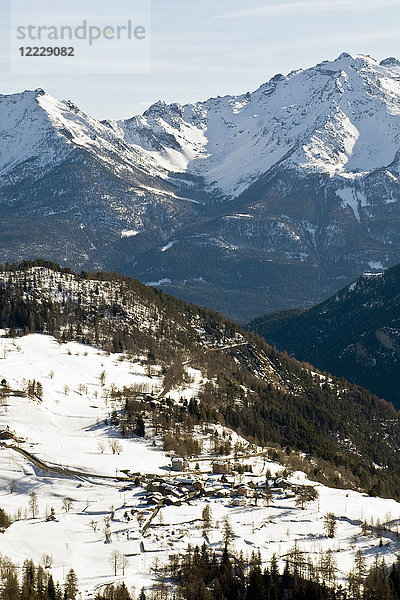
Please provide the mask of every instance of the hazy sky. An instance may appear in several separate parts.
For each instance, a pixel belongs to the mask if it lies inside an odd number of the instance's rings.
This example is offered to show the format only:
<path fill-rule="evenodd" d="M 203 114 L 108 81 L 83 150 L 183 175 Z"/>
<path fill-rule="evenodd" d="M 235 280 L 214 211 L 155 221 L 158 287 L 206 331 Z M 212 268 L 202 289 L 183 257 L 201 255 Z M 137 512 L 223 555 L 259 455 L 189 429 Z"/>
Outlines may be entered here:
<path fill-rule="evenodd" d="M 294 69 L 311 66 L 325 59 L 333 59 L 342 52 L 370 54 L 379 60 L 388 56 L 400 56 L 400 0 L 182 0 L 151 0 L 151 52 L 150 69 L 147 73 L 75 75 L 11 74 L 9 64 L 9 10 L 13 1 L 0 0 L 0 41 L 1 94 L 41 87 L 56 97 L 70 99 L 92 115 L 101 118 L 125 118 L 141 112 L 158 99 L 183 103 L 204 99 L 214 95 L 235 94 L 253 90 L 278 72 L 286 73 Z M 55 2 L 60 0 L 48 0 L 49 15 Z M 106 3 L 117 10 L 119 0 Z M 27 6 L 35 6 L 35 0 L 26 0 Z M 106 0 L 98 0 L 99 5 Z"/>

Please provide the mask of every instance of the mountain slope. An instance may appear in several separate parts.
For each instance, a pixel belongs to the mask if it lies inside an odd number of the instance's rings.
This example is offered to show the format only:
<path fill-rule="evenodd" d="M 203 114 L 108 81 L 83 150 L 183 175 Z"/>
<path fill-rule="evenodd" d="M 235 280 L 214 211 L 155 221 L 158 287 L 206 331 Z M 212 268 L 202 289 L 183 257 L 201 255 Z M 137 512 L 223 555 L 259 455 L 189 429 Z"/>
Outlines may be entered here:
<path fill-rule="evenodd" d="M 194 377 L 183 387 L 176 387 L 168 393 L 171 399 L 154 397 L 162 390 L 162 374 L 157 364 L 150 370 L 138 360 L 73 342 L 60 343 L 50 335 L 34 334 L 13 338 L 0 333 L 0 382 L 7 377 L 7 386 L 0 384 L 0 433 L 8 427 L 18 440 L 18 447 L 13 439 L 0 442 L 0 463 L 1 509 L 17 519 L 1 535 L 2 569 L 2 596 L 7 588 L 6 557 L 17 563 L 24 574 L 23 559 L 32 559 L 38 564 L 47 554 L 46 573 L 61 581 L 71 567 L 77 573 L 82 599 L 97 597 L 102 588 L 110 600 L 110 585 L 122 577 L 129 589 L 145 586 L 150 593 L 152 584 L 159 584 L 161 571 L 154 572 L 154 557 L 162 567 L 173 553 L 184 556 L 188 546 L 204 545 L 220 556 L 224 547 L 224 530 L 216 524 L 228 517 L 234 532 L 233 548 L 247 556 L 249 547 L 256 547 L 264 563 L 275 554 L 282 568 L 295 547 L 307 560 L 307 569 L 332 547 L 332 538 L 327 537 L 323 514 L 334 513 L 336 521 L 334 544 L 341 546 L 334 563 L 338 579 L 344 585 L 356 551 L 363 551 L 367 566 L 384 557 L 387 566 L 396 561 L 398 550 L 396 534 L 400 504 L 392 499 L 374 498 L 350 489 L 333 489 L 317 483 L 298 471 L 282 476 L 294 455 L 301 464 L 299 455 L 281 453 L 282 464 L 277 463 L 272 448 L 256 448 L 228 429 L 216 424 L 195 425 L 192 432 L 199 443 L 198 456 L 190 461 L 185 473 L 170 471 L 171 458 L 163 445 L 165 430 L 152 415 L 178 407 L 181 416 L 184 403 L 197 398 L 199 380 Z M 114 419 L 126 420 L 125 397 L 135 391 L 153 393 L 141 407 L 145 422 L 145 438 L 120 428 Z M 235 450 L 234 467 L 241 473 L 239 486 L 234 487 L 239 476 L 229 476 L 225 484 L 220 475 L 212 473 L 212 462 L 218 457 L 219 442 L 226 446 L 228 439 Z M 307 502 L 302 510 L 297 493 L 309 485 L 319 494 L 318 501 Z M 128 559 L 116 577 L 109 558 L 116 549 Z M 206 505 L 211 509 L 210 529 L 204 534 L 200 518 Z M 32 381 L 41 382 L 40 399 L 31 394 Z M 32 491 L 37 495 L 36 519 L 29 508 Z M 163 489 L 162 508 L 154 504 L 157 488 Z M 26 600 L 29 594 L 16 595 L 15 586 L 9 600 Z M 240 497 L 236 490 L 244 485 L 248 497 Z M 266 498 L 266 477 L 271 485 L 270 498 Z M 172 418 L 165 426 L 177 431 Z M 316 565 L 322 579 L 326 571 Z"/>
<path fill-rule="evenodd" d="M 274 313 L 254 320 L 245 327 L 262 335 L 272 344 L 281 350 L 285 350 L 300 360 L 306 360 L 319 367 L 362 385 L 382 397 L 393 402 L 395 406 L 400 407 L 400 374 L 399 370 L 400 348 L 400 266 L 396 266 L 383 273 L 365 274 L 335 295 L 324 302 L 310 309 Z"/>
<path fill-rule="evenodd" d="M 390 165 L 396 159 L 400 137 L 399 86 L 400 64 L 395 60 L 378 63 L 369 57 L 363 56 L 352 57 L 344 53 L 336 61 L 326 61 L 311 69 L 295 71 L 286 76 L 278 75 L 252 93 L 213 99 L 193 105 L 181 106 L 177 104 L 168 106 L 161 102 L 151 107 L 140 117 L 113 124 L 115 131 L 123 130 L 125 140 L 141 147 L 172 172 L 185 166 L 188 172 L 204 177 L 208 185 L 226 196 L 237 197 L 272 168 L 283 164 L 304 173 L 309 172 L 341 176 L 344 188 L 346 181 L 359 178 L 363 174 Z"/>
<path fill-rule="evenodd" d="M 252 93 L 214 98 L 188 105 L 156 103 L 142 114 L 123 121 L 96 121 L 71 102 L 55 100 L 41 90 L 0 97 L 0 235 L 0 251 L 4 262 L 42 256 L 79 269 L 105 268 L 119 271 L 147 282 L 156 282 L 164 289 L 183 298 L 216 308 L 244 321 L 263 311 L 314 304 L 367 270 L 378 270 L 400 262 L 399 228 L 400 64 L 395 58 L 378 63 L 369 56 L 343 54 L 335 60 L 323 62 L 311 68 L 273 77 Z"/>
<path fill-rule="evenodd" d="M 203 381 L 199 391 L 200 404 L 191 407 L 191 422 L 219 421 L 262 445 L 269 443 L 296 448 L 315 456 L 310 465 L 312 472 L 335 483 L 363 488 L 380 495 L 396 495 L 398 488 L 400 467 L 397 449 L 400 442 L 399 414 L 388 404 L 360 388 L 329 376 L 323 375 L 272 349 L 264 341 L 217 314 L 182 302 L 132 280 L 110 274 L 75 274 L 51 264 L 37 262 L 3 269 L 0 274 L 0 327 L 10 328 L 10 335 L 16 335 L 16 326 L 24 332 L 50 333 L 62 341 L 75 340 L 140 359 L 150 370 L 155 363 L 162 369 L 165 393 L 184 380 L 189 367 L 200 373 Z"/>

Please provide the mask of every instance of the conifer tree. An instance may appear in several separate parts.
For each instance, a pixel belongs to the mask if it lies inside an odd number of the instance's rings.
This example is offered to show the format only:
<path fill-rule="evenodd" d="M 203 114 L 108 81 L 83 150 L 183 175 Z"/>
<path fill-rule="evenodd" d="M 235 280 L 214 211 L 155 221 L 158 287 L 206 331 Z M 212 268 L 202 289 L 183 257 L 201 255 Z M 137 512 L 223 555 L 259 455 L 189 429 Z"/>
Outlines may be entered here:
<path fill-rule="evenodd" d="M 78 580 L 76 574 L 72 568 L 68 571 L 64 587 L 64 596 L 65 600 L 75 600 L 78 592 Z"/>
<path fill-rule="evenodd" d="M 52 575 L 50 575 L 47 584 L 47 594 L 48 600 L 57 600 L 56 590 L 54 582 Z"/>
<path fill-rule="evenodd" d="M 334 538 L 336 530 L 337 525 L 335 515 L 331 512 L 329 512 L 325 515 L 324 520 L 324 528 L 326 535 L 330 538 Z"/>
<path fill-rule="evenodd" d="M 273 496 L 272 490 L 268 482 L 266 482 L 265 491 L 265 497 L 267 505 L 268 508 L 272 502 Z"/>
<path fill-rule="evenodd" d="M 38 600 L 48 600 L 47 594 L 46 591 L 46 585 L 48 577 L 47 576 L 42 566 L 40 564 L 37 568 L 36 573 L 36 582 L 37 596 Z"/>
<path fill-rule="evenodd" d="M 1 594 L 1 600 L 17 600 L 20 596 L 20 590 L 17 570 L 15 566 L 7 559 L 2 559 L 1 568 L 2 589 Z"/>
<path fill-rule="evenodd" d="M 380 563 L 377 555 L 375 564 L 367 576 L 364 583 L 363 600 L 394 600 L 398 594 L 395 596 L 392 595 L 389 577 L 388 576 L 386 567 L 383 558 Z M 400 588 L 394 588 L 396 592 L 400 592 Z"/>
<path fill-rule="evenodd" d="M 210 505 L 206 504 L 202 511 L 202 526 L 203 532 L 206 536 L 211 527 L 212 518 Z"/>
<path fill-rule="evenodd" d="M 224 541 L 225 548 L 230 548 L 229 547 L 233 541 L 234 537 L 234 532 L 228 517 L 226 515 L 223 520 L 223 543 Z"/>
<path fill-rule="evenodd" d="M 138 600 L 147 600 L 147 597 L 145 593 L 145 589 L 143 588 L 142 588 L 138 598 Z"/>
<path fill-rule="evenodd" d="M 35 566 L 32 560 L 25 560 L 23 566 L 22 576 L 21 595 L 21 600 L 36 600 L 36 571 Z"/>

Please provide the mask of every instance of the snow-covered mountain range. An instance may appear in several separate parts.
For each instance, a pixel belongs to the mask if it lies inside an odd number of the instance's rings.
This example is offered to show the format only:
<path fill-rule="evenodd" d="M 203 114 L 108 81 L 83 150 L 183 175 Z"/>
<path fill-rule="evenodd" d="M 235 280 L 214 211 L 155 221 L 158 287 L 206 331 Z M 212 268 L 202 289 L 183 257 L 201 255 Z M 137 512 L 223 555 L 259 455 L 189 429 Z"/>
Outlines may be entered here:
<path fill-rule="evenodd" d="M 275 76 L 252 93 L 221 97 L 183 106 L 158 102 L 141 115 L 124 121 L 99 121 L 87 115 L 70 101 L 58 101 L 40 90 L 0 97 L 0 208 L 2 217 L 0 250 L 4 261 L 42 256 L 81 268 L 113 268 L 160 286 L 181 297 L 214 306 L 237 318 L 248 318 L 270 309 L 310 304 L 334 291 L 364 271 L 400 263 L 399 229 L 400 62 L 392 57 L 379 63 L 369 56 L 343 54 L 334 61 L 325 61 L 312 68 Z"/>

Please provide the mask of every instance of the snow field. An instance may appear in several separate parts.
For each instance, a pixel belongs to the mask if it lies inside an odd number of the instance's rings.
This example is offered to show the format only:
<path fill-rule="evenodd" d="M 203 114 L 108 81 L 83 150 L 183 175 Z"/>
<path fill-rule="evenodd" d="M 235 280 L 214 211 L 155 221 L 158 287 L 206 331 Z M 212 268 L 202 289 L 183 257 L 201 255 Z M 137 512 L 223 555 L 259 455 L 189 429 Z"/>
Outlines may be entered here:
<path fill-rule="evenodd" d="M 151 438 L 121 438 L 116 427 L 104 424 L 114 407 L 107 392 L 112 387 L 140 385 L 149 391 L 162 392 L 162 379 L 158 374 L 149 376 L 140 361 L 132 362 L 118 355 L 107 355 L 102 351 L 75 343 L 60 344 L 51 336 L 31 335 L 15 339 L 0 337 L 0 381 L 4 378 L 13 390 L 22 390 L 30 378 L 43 384 L 43 401 L 14 395 L 0 401 L 0 431 L 8 427 L 22 440 L 19 446 L 50 465 L 58 465 L 79 470 L 82 476 L 76 477 L 43 471 L 12 448 L 0 445 L 0 507 L 18 519 L 0 537 L 0 552 L 20 564 L 28 557 L 38 563 L 45 552 L 54 558 L 51 570 L 55 579 L 61 581 L 69 568 L 73 567 L 79 578 L 83 598 L 87 598 L 101 584 L 124 579 L 128 586 L 137 590 L 154 582 L 154 561 L 164 564 L 170 555 L 185 551 L 188 545 L 208 543 L 213 549 L 221 549 L 223 519 L 228 516 L 235 534 L 234 547 L 246 553 L 259 550 L 265 565 L 274 553 L 283 558 L 295 545 L 317 561 L 320 551 L 332 549 L 340 578 L 344 578 L 352 566 L 356 549 L 361 548 L 370 567 L 377 553 L 389 564 L 395 560 L 399 545 L 396 534 L 400 505 L 396 501 L 369 497 L 354 491 L 333 489 L 315 483 L 320 497 L 301 510 L 295 506 L 295 499 L 276 489 L 269 508 L 263 499 L 244 498 L 235 504 L 228 485 L 225 497 L 216 497 L 210 490 L 222 486 L 219 475 L 210 475 L 212 444 L 207 440 L 198 461 L 206 495 L 177 506 L 163 506 L 143 537 L 141 529 L 155 507 L 147 504 L 144 483 L 136 488 L 131 481 L 116 480 L 115 475 L 124 476 L 120 469 L 163 476 L 174 485 L 173 474 L 169 472 L 170 458 L 160 448 L 160 440 L 154 446 Z M 268 469 L 273 477 L 283 471 L 283 467 L 256 453 L 263 450 L 259 448 L 241 462 L 252 465 L 253 474 L 236 475 L 228 479 L 234 483 L 264 483 Z M 188 367 L 189 377 L 184 388 L 172 390 L 168 395 L 176 401 L 197 396 L 203 383 L 201 373 Z M 116 549 L 125 556 L 127 563 L 124 577 L 120 568 L 115 578 L 109 555 Z M 337 520 L 337 530 L 334 539 L 327 538 L 323 529 L 324 515 L 333 511 Z M 376 531 L 362 536 L 361 525 L 364 520 L 373 524 L 391 522 L 391 531 Z M 201 514 L 207 503 L 212 509 L 212 526 L 205 539 L 202 529 Z M 29 510 L 29 495 L 33 490 L 37 495 L 40 510 L 34 520 Z M 303 473 L 295 472 L 287 478 L 294 485 L 311 484 Z M 122 447 L 121 454 L 113 454 L 107 441 L 117 437 Z M 225 430 L 233 445 L 245 441 L 236 434 Z M 53 506 L 57 521 L 48 523 L 45 518 Z M 208 440 L 205 427 L 196 429 L 195 435 Z M 63 506 L 63 498 L 72 499 L 72 506 L 68 513 Z M 224 428 L 216 426 L 221 441 Z M 192 470 L 197 460 L 190 462 Z"/>

